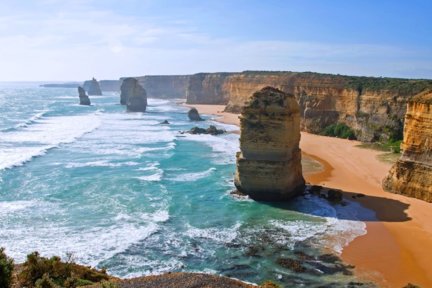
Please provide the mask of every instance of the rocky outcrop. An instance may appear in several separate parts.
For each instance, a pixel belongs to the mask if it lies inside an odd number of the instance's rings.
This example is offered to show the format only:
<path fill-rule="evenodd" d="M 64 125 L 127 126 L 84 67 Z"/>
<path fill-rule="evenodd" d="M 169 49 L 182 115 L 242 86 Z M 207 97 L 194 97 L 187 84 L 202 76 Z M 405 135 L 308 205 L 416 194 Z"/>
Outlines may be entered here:
<path fill-rule="evenodd" d="M 93 96 L 98 96 L 102 95 L 102 92 L 100 86 L 98 82 L 95 78 L 92 78 L 92 80 L 88 80 L 84 82 L 83 86 L 86 91 L 87 91 L 88 95 Z"/>
<path fill-rule="evenodd" d="M 392 167 L 388 175 L 383 181 L 383 188 L 388 191 L 413 197 L 427 201 L 432 203 L 432 91 L 427 91 L 416 96 L 408 102 L 407 112 L 405 117 L 404 134 L 403 141 L 401 147 L 403 152 L 401 157 Z"/>
<path fill-rule="evenodd" d="M 222 129 L 217 129 L 214 125 L 210 125 L 209 128 L 205 129 L 206 128 L 195 127 L 191 128 L 187 133 L 192 134 L 203 134 L 218 135 L 226 133 L 226 131 Z"/>
<path fill-rule="evenodd" d="M 197 109 L 195 108 L 191 108 L 188 112 L 188 118 L 192 121 L 203 121 L 205 120 L 201 118 Z"/>
<path fill-rule="evenodd" d="M 406 111 L 406 102 L 414 95 L 432 86 L 432 80 L 415 80 L 386 78 L 358 77 L 313 73 L 249 71 L 238 73 L 201 73 L 190 76 L 187 94 L 187 104 L 227 104 L 226 111 L 236 113 L 240 112 L 244 104 L 252 93 L 266 86 L 272 86 L 295 96 L 300 106 L 301 124 L 302 130 L 313 133 L 320 133 L 328 126 L 338 123 L 346 124 L 354 131 L 356 138 L 362 141 L 371 141 L 396 139 L 401 137 L 403 128 L 403 118 Z"/>
<path fill-rule="evenodd" d="M 78 104 L 83 105 L 91 105 L 91 102 L 89 98 L 86 94 L 85 90 L 80 86 L 79 85 L 78 90 L 80 103 Z"/>
<path fill-rule="evenodd" d="M 299 106 L 294 96 L 271 87 L 267 87 L 254 93 L 242 109 L 240 120 L 241 135 L 240 140 L 240 150 L 237 154 L 237 170 L 235 176 L 235 185 L 238 190 L 256 200 L 269 201 L 277 201 L 286 200 L 303 191 L 305 183 L 302 173 L 301 160 L 301 152 L 299 148 L 300 134 L 300 111 Z"/>
<path fill-rule="evenodd" d="M 141 86 L 135 78 L 127 78 L 123 80 L 121 87 L 121 104 L 125 104 L 127 106 L 127 110 L 133 112 L 145 112 L 147 105 L 147 97 L 145 89 Z"/>

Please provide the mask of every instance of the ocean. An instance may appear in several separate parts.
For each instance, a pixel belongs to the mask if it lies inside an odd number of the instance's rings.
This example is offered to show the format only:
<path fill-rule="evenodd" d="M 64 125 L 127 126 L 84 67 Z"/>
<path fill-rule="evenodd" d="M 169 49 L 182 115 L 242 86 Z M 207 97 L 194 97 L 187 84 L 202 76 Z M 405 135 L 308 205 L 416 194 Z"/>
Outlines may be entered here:
<path fill-rule="evenodd" d="M 333 205 L 318 196 L 305 195 L 284 204 L 259 203 L 245 198 L 238 198 L 229 193 L 234 190 L 235 154 L 239 149 L 238 135 L 233 133 L 216 136 L 180 134 L 194 126 L 207 127 L 213 124 L 230 132 L 238 129 L 234 126 L 215 122 L 212 115 L 203 115 L 206 121 L 194 123 L 187 119 L 188 109 L 177 104 L 179 100 L 148 99 L 149 107 L 147 113 L 127 113 L 124 106 L 119 105 L 119 94 L 105 92 L 103 96 L 90 96 L 93 106 L 79 106 L 76 88 L 41 88 L 38 83 L 0 83 L 0 246 L 19 263 L 24 261 L 27 254 L 37 250 L 44 256 L 72 254 L 75 262 L 107 269 L 109 273 L 121 277 L 132 277 L 174 271 L 198 271 L 224 275 L 255 283 L 271 280 L 286 285 L 313 287 L 326 284 L 337 287 L 356 280 L 350 268 L 341 264 L 336 257 L 349 242 L 366 232 L 364 223 L 351 214 L 353 210 L 370 213 L 353 202 L 343 205 Z M 304 170 L 317 169 L 318 165 L 310 159 L 304 161 Z M 301 264 L 301 270 L 289 267 L 292 262 Z M 169 125 L 159 124 L 168 119 Z"/>

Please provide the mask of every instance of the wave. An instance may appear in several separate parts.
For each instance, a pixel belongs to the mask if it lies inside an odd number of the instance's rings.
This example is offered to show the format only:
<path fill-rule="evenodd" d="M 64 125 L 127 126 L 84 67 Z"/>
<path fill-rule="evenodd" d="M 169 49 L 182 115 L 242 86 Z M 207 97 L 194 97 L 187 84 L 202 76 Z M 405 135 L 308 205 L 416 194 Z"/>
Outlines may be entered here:
<path fill-rule="evenodd" d="M 78 138 L 96 129 L 100 124 L 99 118 L 94 114 L 82 116 L 62 116 L 41 118 L 33 124 L 16 131 L 0 132 L 0 138 L 2 141 L 0 145 L 0 170 L 22 165 L 34 157 L 44 155 L 50 149 L 57 147 L 61 144 L 74 142 Z"/>
<path fill-rule="evenodd" d="M 184 134 L 182 139 L 190 141 L 196 141 L 201 142 L 211 147 L 213 151 L 213 162 L 217 164 L 234 164 L 236 152 L 239 151 L 239 135 L 233 134 L 226 134 L 221 136 L 203 135 L 198 135 Z"/>
<path fill-rule="evenodd" d="M 126 250 L 132 245 L 139 242 L 158 231 L 159 227 L 156 223 L 130 223 L 124 222 L 108 226 L 94 227 L 83 229 L 78 227 L 74 228 L 51 224 L 46 227 L 26 227 L 3 229 L 0 232 L 0 236 L 3 245 L 7 247 L 8 253 L 18 261 L 24 261 L 27 252 L 36 250 L 46 257 L 57 255 L 63 257 L 67 253 L 72 253 L 77 262 L 87 265 L 97 266 L 102 259 L 107 259 Z"/>
<path fill-rule="evenodd" d="M 36 122 L 37 120 L 42 118 L 49 110 L 43 110 L 38 113 L 30 117 L 30 118 L 23 122 L 17 124 L 13 127 L 11 128 L 7 128 L 0 131 L 4 132 L 12 131 L 27 127 L 32 124 Z"/>
<path fill-rule="evenodd" d="M 346 206 L 332 206 L 327 201 L 315 196 L 312 196 L 306 199 L 299 199 L 296 206 L 301 211 L 310 215 L 316 215 L 315 221 L 309 221 L 299 220 L 293 221 L 271 220 L 270 224 L 287 232 L 288 236 L 281 244 L 289 245 L 292 249 L 295 243 L 307 240 L 318 247 L 325 247 L 330 249 L 334 252 L 340 254 L 345 246 L 357 237 L 366 234 L 366 225 L 363 221 L 355 220 L 356 218 L 361 219 L 372 219 L 375 217 L 372 211 L 362 207 L 359 203 L 348 201 Z M 356 211 L 355 213 L 360 213 L 362 217 L 358 217 L 352 214 Z M 347 219 L 355 219 L 353 220 L 345 220 Z"/>
<path fill-rule="evenodd" d="M 175 177 L 167 179 L 167 180 L 179 182 L 190 182 L 197 181 L 197 180 L 209 177 L 209 176 L 217 169 L 213 167 L 201 172 L 189 173 L 179 174 Z"/>
<path fill-rule="evenodd" d="M 135 166 L 140 164 L 140 163 L 132 161 L 120 162 L 114 163 L 104 160 L 99 160 L 101 161 L 82 162 L 84 163 L 75 162 L 69 163 L 65 165 L 65 168 L 72 168 L 91 167 L 116 167 L 131 166 Z"/>

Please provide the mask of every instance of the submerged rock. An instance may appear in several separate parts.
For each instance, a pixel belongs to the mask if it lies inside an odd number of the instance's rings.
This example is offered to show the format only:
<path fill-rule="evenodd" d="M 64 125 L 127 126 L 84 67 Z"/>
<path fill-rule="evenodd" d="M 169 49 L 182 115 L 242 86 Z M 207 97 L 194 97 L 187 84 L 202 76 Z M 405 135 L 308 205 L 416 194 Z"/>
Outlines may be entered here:
<path fill-rule="evenodd" d="M 237 154 L 237 169 L 235 177 L 235 185 L 240 192 L 247 194 L 253 199 L 264 201 L 283 201 L 304 191 L 305 182 L 302 174 L 301 159 L 301 152 L 299 148 L 300 134 L 300 115 L 299 106 L 293 95 L 287 94 L 270 86 L 254 93 L 242 111 L 240 118 L 241 135 L 240 140 L 240 150 Z"/>
<path fill-rule="evenodd" d="M 98 81 L 94 78 L 91 79 L 93 80 L 85 81 L 84 86 L 85 89 L 88 93 L 88 95 L 93 96 L 98 96 L 102 95 L 102 92 Z"/>
<path fill-rule="evenodd" d="M 217 129 L 214 125 L 210 125 L 209 128 L 205 129 L 206 128 L 195 127 L 191 128 L 187 133 L 194 134 L 203 134 L 218 135 L 226 133 L 226 131 L 222 129 Z"/>
<path fill-rule="evenodd" d="M 80 86 L 79 85 L 78 90 L 80 102 L 79 104 L 82 105 L 91 105 L 91 102 L 89 98 L 86 94 L 85 90 Z"/>
<path fill-rule="evenodd" d="M 145 89 L 138 83 L 137 79 L 133 78 L 125 78 L 121 86 L 121 104 L 125 104 L 127 106 L 127 110 L 133 112 L 145 112 L 147 105 L 147 97 Z"/>
<path fill-rule="evenodd" d="M 394 164 L 389 173 L 383 181 L 383 188 L 388 191 L 424 200 L 428 202 L 432 202 L 432 90 L 418 94 L 408 102 L 407 112 L 405 116 L 404 133 L 403 141 L 401 146 L 403 151 L 401 158 Z"/>
<path fill-rule="evenodd" d="M 191 121 L 203 121 L 205 120 L 201 118 L 197 109 L 195 108 L 191 108 L 188 112 L 188 116 Z"/>

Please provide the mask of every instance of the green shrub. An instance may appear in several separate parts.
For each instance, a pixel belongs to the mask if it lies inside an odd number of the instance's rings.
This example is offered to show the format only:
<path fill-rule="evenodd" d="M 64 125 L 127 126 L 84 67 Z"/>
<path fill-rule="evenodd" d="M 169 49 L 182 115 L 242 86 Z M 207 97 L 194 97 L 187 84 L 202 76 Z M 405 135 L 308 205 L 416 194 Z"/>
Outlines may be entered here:
<path fill-rule="evenodd" d="M 47 285 L 54 284 L 61 287 L 73 288 L 98 282 L 109 278 L 105 271 L 98 271 L 98 270 L 83 266 L 70 262 L 62 262 L 59 256 L 48 258 L 41 257 L 37 251 L 27 256 L 27 260 L 23 265 L 23 269 L 18 276 L 18 279 L 21 285 L 27 287 L 32 288 L 37 287 L 37 283 L 40 283 L 41 287 L 52 287 Z"/>
<path fill-rule="evenodd" d="M 3 287 L 8 288 L 11 286 L 12 278 L 12 274 L 14 266 L 14 263 L 12 259 L 8 257 L 7 256 L 4 251 L 5 250 L 4 248 L 0 248 L 0 287 Z"/>
<path fill-rule="evenodd" d="M 400 147 L 401 145 L 402 140 L 390 140 L 386 143 L 384 143 L 382 144 L 384 148 L 388 151 L 392 152 L 393 153 L 400 153 L 401 151 Z"/>
<path fill-rule="evenodd" d="M 326 127 L 321 134 L 327 136 L 335 137 L 353 140 L 356 139 L 354 131 L 349 127 L 345 124 L 341 123 L 336 123 L 338 124 L 333 124 Z"/>
<path fill-rule="evenodd" d="M 54 282 L 49 276 L 48 274 L 44 274 L 41 278 L 36 281 L 35 286 L 37 288 L 59 288 L 61 287 L 56 284 Z"/>

